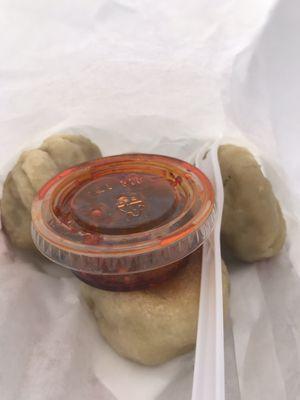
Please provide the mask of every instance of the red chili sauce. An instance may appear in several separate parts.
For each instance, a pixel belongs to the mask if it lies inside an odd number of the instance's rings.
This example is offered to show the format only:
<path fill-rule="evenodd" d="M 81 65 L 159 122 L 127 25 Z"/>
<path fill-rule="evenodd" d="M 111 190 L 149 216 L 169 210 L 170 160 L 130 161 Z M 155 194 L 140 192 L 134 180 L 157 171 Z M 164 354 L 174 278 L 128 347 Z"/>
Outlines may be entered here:
<path fill-rule="evenodd" d="M 38 248 L 45 256 L 70 269 L 81 279 L 92 286 L 109 290 L 130 290 L 143 288 L 166 279 L 185 263 L 188 255 L 199 247 L 208 234 L 202 228 L 206 224 L 208 229 L 212 229 L 213 201 L 213 192 L 210 182 L 202 172 L 185 162 L 167 157 L 139 154 L 105 158 L 81 165 L 66 171 L 49 181 L 41 190 L 34 202 L 32 211 L 33 225 L 33 238 Z"/>

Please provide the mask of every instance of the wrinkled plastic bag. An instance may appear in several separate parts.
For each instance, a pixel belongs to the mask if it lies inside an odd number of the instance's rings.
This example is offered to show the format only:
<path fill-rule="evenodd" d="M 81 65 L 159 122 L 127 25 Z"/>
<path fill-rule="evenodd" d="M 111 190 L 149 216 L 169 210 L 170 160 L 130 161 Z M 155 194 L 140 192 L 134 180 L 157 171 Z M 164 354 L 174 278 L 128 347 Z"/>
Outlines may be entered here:
<path fill-rule="evenodd" d="M 229 260 L 231 279 L 230 317 L 225 326 L 225 380 L 227 399 L 295 400 L 300 394 L 300 371 L 299 270 L 299 158 L 299 55 L 296 50 L 296 40 L 299 35 L 299 8 L 296 0 L 280 1 L 246 1 L 202 2 L 163 1 L 156 4 L 145 0 L 92 1 L 87 8 L 85 1 L 61 1 L 58 8 L 51 2 L 38 3 L 33 1 L 15 2 L 2 0 L 0 32 L 2 54 L 0 69 L 0 172 L 2 181 L 20 151 L 39 142 L 49 134 L 70 127 L 83 130 L 98 143 L 106 155 L 130 151 L 157 151 L 184 158 L 194 157 L 196 152 L 203 144 L 221 137 L 247 145 L 259 158 L 283 207 L 288 224 L 288 241 L 281 255 L 267 262 L 245 265 Z M 61 277 L 60 271 L 33 258 L 10 249 L 1 235 L 0 307 L 1 343 L 0 379 L 1 395 L 5 400 L 15 399 L 38 400 L 66 398 L 142 398 L 189 398 L 193 376 L 193 353 L 181 357 L 155 370 L 135 365 L 116 356 L 99 336 L 91 314 L 79 300 L 75 280 L 69 276 Z"/>

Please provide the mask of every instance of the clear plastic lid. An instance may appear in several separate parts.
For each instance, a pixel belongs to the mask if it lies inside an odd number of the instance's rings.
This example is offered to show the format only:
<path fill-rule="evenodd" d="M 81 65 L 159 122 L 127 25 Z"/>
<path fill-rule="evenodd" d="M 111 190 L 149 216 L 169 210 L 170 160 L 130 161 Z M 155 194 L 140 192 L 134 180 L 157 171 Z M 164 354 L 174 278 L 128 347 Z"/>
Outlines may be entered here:
<path fill-rule="evenodd" d="M 119 156 L 107 157 L 79 165 L 64 171 L 52 179 L 40 190 L 33 203 L 32 210 L 32 235 L 37 248 L 48 258 L 72 270 L 96 275 L 107 274 L 126 274 L 152 270 L 179 261 L 197 249 L 209 235 L 213 227 L 214 219 L 214 193 L 210 181 L 199 169 L 183 161 L 163 156 L 143 154 L 128 154 Z"/>

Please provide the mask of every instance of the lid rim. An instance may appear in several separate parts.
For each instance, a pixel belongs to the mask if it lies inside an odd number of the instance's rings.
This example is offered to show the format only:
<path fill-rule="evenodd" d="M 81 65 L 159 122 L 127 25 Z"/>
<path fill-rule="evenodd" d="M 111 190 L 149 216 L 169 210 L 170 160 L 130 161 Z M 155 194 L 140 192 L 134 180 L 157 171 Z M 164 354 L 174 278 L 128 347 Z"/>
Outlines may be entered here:
<path fill-rule="evenodd" d="M 84 272 L 95 275 L 125 275 L 142 272 L 162 267 L 180 260 L 186 257 L 201 247 L 210 235 L 213 230 L 215 219 L 215 208 L 208 218 L 204 226 L 199 227 L 198 231 L 194 231 L 194 237 L 188 236 L 184 238 L 187 242 L 186 249 L 182 249 L 182 239 L 178 239 L 177 241 L 172 243 L 172 254 L 164 252 L 170 248 L 170 246 L 159 248 L 151 252 L 143 252 L 131 255 L 126 254 L 116 257 L 106 255 L 88 255 L 73 251 L 69 252 L 63 251 L 63 258 L 67 258 L 68 262 L 62 262 L 61 253 L 62 249 L 53 246 L 36 231 L 33 225 L 31 229 L 33 241 L 38 250 L 46 257 L 50 260 L 70 270 Z M 143 268 L 136 270 L 129 270 L 121 274 L 116 268 L 118 263 L 124 266 L 132 267 L 130 262 L 136 263 L 136 261 L 131 261 L 136 258 L 143 258 Z M 101 270 L 101 264 L 109 264 L 108 268 L 111 268 L 111 272 L 107 273 Z M 191 245 L 187 245 L 190 240 Z M 75 265 L 79 262 L 80 266 Z M 48 249 L 43 248 L 46 245 Z"/>

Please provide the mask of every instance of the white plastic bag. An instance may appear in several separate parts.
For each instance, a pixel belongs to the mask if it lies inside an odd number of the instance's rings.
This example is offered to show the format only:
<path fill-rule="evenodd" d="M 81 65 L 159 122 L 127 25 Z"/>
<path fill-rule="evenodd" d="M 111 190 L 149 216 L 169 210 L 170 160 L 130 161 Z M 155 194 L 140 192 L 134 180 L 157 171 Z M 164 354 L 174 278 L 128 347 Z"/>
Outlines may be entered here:
<path fill-rule="evenodd" d="M 300 364 L 299 279 L 294 271 L 299 271 L 299 203 L 295 194 L 299 180 L 299 164 L 297 154 L 299 142 L 299 55 L 297 51 L 297 39 L 299 35 L 299 8 L 297 0 L 280 1 L 268 0 L 223 1 L 214 3 L 204 1 L 181 1 L 91 0 L 87 8 L 85 0 L 60 0 L 59 7 L 52 1 L 19 1 L 2 0 L 0 20 L 1 65 L 0 118 L 0 172 L 2 181 L 18 152 L 54 132 L 69 127 L 93 126 L 98 129 L 83 129 L 103 148 L 104 154 L 155 149 L 184 158 L 195 157 L 197 149 L 208 139 L 214 140 L 222 136 L 247 137 L 258 146 L 264 167 L 284 208 L 288 224 L 288 241 L 282 255 L 268 262 L 248 265 L 231 262 L 231 318 L 225 328 L 225 366 L 227 398 L 231 400 L 266 399 L 293 400 L 299 396 Z M 6 248 L 2 239 L 0 286 L 0 345 L 1 396 L 6 400 L 58 400 L 71 394 L 73 398 L 111 398 L 123 395 L 147 399 L 190 396 L 193 360 L 190 354 L 160 368 L 157 376 L 155 370 L 141 369 L 120 359 L 117 364 L 109 362 L 114 353 L 101 341 L 92 318 L 76 297 L 75 279 L 51 277 L 36 269 L 37 259 L 26 259 Z M 98 360 L 102 360 L 106 367 L 102 375 L 98 368 Z M 131 376 L 137 376 L 137 380 L 130 386 Z M 107 387 L 113 387 L 114 394 L 109 393 Z M 286 178 L 283 169 L 289 174 Z"/>

